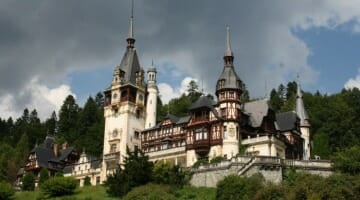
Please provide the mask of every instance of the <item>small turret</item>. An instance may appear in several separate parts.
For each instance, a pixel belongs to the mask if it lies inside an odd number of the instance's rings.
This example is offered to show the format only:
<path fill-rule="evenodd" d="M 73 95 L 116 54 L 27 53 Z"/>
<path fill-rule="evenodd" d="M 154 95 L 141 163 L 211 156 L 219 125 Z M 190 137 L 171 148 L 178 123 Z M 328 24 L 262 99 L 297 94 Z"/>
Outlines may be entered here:
<path fill-rule="evenodd" d="M 299 81 L 298 80 L 297 86 L 296 105 L 296 113 L 297 115 L 300 119 L 300 128 L 301 136 L 304 140 L 303 151 L 303 159 L 307 160 L 310 159 L 311 154 L 310 135 L 310 128 L 309 117 L 305 109 L 303 100 L 302 96 L 303 97 L 301 90 Z"/>
<path fill-rule="evenodd" d="M 301 91 L 300 84 L 298 81 L 297 86 L 296 104 L 296 112 L 298 116 L 300 119 L 300 126 L 304 127 L 308 127 L 310 126 L 309 122 L 309 118 L 304 106 L 303 99 L 303 95 Z"/>
<path fill-rule="evenodd" d="M 148 93 L 146 107 L 146 113 L 145 128 L 150 128 L 156 125 L 157 105 L 158 89 L 156 83 L 156 72 L 157 74 L 156 68 L 153 67 L 155 66 L 151 66 L 147 72 L 148 77 L 147 78 L 147 91 Z"/>
<path fill-rule="evenodd" d="M 234 60 L 233 52 L 232 52 L 230 44 L 230 30 L 228 26 L 227 27 L 226 48 L 225 54 L 223 58 L 224 60 L 224 66 L 223 71 L 220 76 L 217 82 L 216 89 L 216 94 L 218 97 L 218 99 L 222 99 L 221 97 L 219 98 L 219 93 L 226 90 L 231 90 L 236 91 L 239 95 L 240 96 L 242 92 L 242 82 L 235 71 L 233 62 Z"/>

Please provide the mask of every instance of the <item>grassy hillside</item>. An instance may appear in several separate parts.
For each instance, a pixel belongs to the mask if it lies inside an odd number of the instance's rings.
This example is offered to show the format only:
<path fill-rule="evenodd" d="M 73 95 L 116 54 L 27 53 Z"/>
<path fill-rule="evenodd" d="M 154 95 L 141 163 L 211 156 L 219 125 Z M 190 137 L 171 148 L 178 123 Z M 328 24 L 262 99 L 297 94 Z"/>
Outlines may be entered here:
<path fill-rule="evenodd" d="M 199 187 L 199 188 L 191 186 L 184 186 L 183 188 L 172 191 L 172 193 L 176 199 L 185 200 L 191 199 L 194 200 L 215 200 L 216 188 L 211 188 Z M 112 198 L 107 196 L 105 187 L 101 186 L 90 186 L 86 187 L 78 188 L 74 195 L 61 197 L 54 199 L 63 200 L 100 200 L 98 199 L 105 200 L 114 200 L 118 198 Z M 34 200 L 41 199 L 42 195 L 40 191 L 36 191 L 32 192 L 17 192 L 15 195 L 15 200 Z"/>
<path fill-rule="evenodd" d="M 70 196 L 65 196 L 60 198 L 56 198 L 56 199 L 71 200 L 96 200 L 100 199 L 109 200 L 114 200 L 118 198 L 112 198 L 107 196 L 105 187 L 101 186 L 88 186 L 90 187 L 86 187 L 78 188 L 75 194 Z M 15 200 L 32 200 L 41 199 L 42 195 L 40 191 L 37 191 L 33 192 L 17 192 L 15 195 Z"/>

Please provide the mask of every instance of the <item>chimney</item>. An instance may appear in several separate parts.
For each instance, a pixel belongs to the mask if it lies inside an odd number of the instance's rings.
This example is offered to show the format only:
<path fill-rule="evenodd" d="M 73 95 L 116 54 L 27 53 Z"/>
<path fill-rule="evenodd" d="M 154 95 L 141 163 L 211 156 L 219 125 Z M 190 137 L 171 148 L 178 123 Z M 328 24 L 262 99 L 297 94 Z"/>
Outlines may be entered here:
<path fill-rule="evenodd" d="M 55 143 L 53 146 L 53 150 L 55 157 L 58 157 L 58 145 Z"/>
<path fill-rule="evenodd" d="M 65 143 L 62 144 L 62 150 L 63 150 L 67 149 L 68 145 L 66 141 Z"/>

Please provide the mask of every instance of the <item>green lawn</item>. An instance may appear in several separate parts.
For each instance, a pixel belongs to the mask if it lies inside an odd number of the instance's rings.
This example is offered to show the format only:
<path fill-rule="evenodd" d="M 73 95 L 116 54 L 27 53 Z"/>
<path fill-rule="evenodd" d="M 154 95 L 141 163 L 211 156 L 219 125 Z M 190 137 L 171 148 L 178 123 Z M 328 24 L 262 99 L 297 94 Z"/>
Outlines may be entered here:
<path fill-rule="evenodd" d="M 187 185 L 180 189 L 173 190 L 172 193 L 177 199 L 184 200 L 215 200 L 216 189 L 214 188 L 199 187 L 195 187 Z M 105 187 L 101 186 L 89 186 L 87 187 L 83 187 L 77 189 L 75 194 L 70 196 L 65 196 L 57 198 L 52 198 L 59 200 L 115 200 L 118 198 L 112 198 L 107 196 L 106 192 Z M 17 192 L 15 195 L 15 200 L 38 200 L 43 199 L 40 191 L 35 191 L 33 192 Z"/>
<path fill-rule="evenodd" d="M 105 189 L 103 186 L 90 186 L 86 187 L 78 188 L 75 194 L 70 196 L 66 196 L 58 198 L 53 198 L 55 199 L 62 200 L 98 200 L 102 199 L 107 200 L 114 200 L 117 198 L 111 198 L 107 196 Z M 40 191 L 37 191 L 33 192 L 17 192 L 15 195 L 15 200 L 32 200 L 41 199 L 42 195 Z"/>

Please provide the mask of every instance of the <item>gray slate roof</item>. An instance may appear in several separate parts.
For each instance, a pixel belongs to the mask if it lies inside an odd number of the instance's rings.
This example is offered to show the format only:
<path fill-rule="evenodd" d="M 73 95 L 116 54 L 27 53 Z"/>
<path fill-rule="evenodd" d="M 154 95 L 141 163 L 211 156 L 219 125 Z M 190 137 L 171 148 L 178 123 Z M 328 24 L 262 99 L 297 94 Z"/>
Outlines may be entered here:
<path fill-rule="evenodd" d="M 125 82 L 125 83 L 129 82 L 135 85 L 136 81 L 136 72 L 140 71 L 140 66 L 137 54 L 135 48 L 127 48 L 120 64 L 120 65 L 116 67 L 119 68 L 125 72 L 125 78 L 124 76 Z"/>
<path fill-rule="evenodd" d="M 283 131 L 287 131 L 296 129 L 296 125 L 297 115 L 294 111 L 289 111 L 291 112 L 288 112 L 276 114 L 276 120 L 278 127 L 279 130 L 283 132 Z"/>
<path fill-rule="evenodd" d="M 206 107 L 212 109 L 213 109 L 213 106 L 216 105 L 216 102 L 210 98 L 206 96 L 201 96 L 198 100 L 191 105 L 189 109 L 191 110 L 199 108 Z"/>
<path fill-rule="evenodd" d="M 243 110 L 245 114 L 249 115 L 249 117 L 250 125 L 254 127 L 255 128 L 260 127 L 262 123 L 264 117 L 268 115 L 268 110 L 271 109 L 270 102 L 267 100 L 258 100 L 256 101 L 248 102 L 244 104 L 243 105 Z"/>
<path fill-rule="evenodd" d="M 47 148 L 43 147 L 35 147 L 33 150 L 33 151 L 36 155 L 38 162 L 38 163 L 40 167 L 48 168 L 48 161 L 54 158 L 55 158 L 55 156 L 52 149 Z"/>
<path fill-rule="evenodd" d="M 223 69 L 223 71 L 220 76 L 218 80 L 218 81 L 223 80 L 225 80 L 224 86 L 220 89 L 240 89 L 242 88 L 238 86 L 237 82 L 240 81 L 241 81 L 237 74 L 236 73 L 233 66 L 225 66 Z"/>

